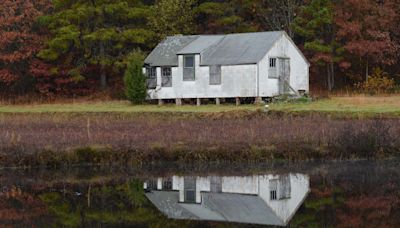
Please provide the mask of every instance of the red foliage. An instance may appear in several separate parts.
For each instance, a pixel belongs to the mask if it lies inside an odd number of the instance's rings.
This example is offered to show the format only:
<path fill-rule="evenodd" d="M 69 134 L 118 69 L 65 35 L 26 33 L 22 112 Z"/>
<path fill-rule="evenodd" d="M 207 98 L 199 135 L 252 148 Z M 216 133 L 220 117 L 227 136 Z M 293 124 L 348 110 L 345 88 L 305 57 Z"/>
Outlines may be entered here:
<path fill-rule="evenodd" d="M 30 194 L 22 191 L 21 189 L 14 186 L 7 190 L 8 191 L 3 191 L 0 195 L 0 219 L 3 225 L 6 224 L 25 224 L 29 226 L 32 222 L 39 217 L 47 215 L 47 208 L 45 204 L 41 200 Z M 21 208 L 15 207 L 16 204 L 21 206 Z"/>
<path fill-rule="evenodd" d="M 35 21 L 37 17 L 43 14 L 51 5 L 51 0 L 2 0 L 0 8 L 0 66 L 2 69 L 0 72 L 0 83 L 9 85 L 16 81 L 21 77 L 27 74 L 29 69 L 29 62 L 41 48 L 45 37 L 39 34 L 38 29 L 34 29 Z"/>
<path fill-rule="evenodd" d="M 382 1 L 368 0 L 344 0 L 337 4 L 336 5 L 336 14 L 335 18 L 337 27 L 338 27 L 337 36 L 344 44 L 345 49 L 352 55 L 357 58 L 361 58 L 372 63 L 381 64 L 392 65 L 396 63 L 396 54 L 399 49 L 399 45 L 392 39 L 390 30 L 397 21 L 393 19 L 396 18 L 397 14 L 395 10 L 395 0 Z"/>
<path fill-rule="evenodd" d="M 343 212 L 338 214 L 338 218 L 340 222 L 339 227 L 392 227 L 398 221 L 392 221 L 393 215 L 392 213 L 400 208 L 400 201 L 397 194 L 387 194 L 385 195 L 365 195 L 350 197 L 346 200 L 345 204 L 345 208 Z"/>

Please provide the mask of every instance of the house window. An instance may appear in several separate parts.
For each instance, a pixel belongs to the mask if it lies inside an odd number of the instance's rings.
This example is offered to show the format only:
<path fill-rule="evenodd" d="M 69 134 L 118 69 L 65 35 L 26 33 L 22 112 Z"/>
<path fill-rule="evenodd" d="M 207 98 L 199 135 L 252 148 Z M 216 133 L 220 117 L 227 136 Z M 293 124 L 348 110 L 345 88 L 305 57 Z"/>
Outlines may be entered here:
<path fill-rule="evenodd" d="M 194 81 L 195 79 L 195 59 L 194 55 L 187 55 L 183 56 L 183 80 L 186 81 Z"/>
<path fill-rule="evenodd" d="M 270 187 L 270 200 L 277 200 L 277 195 L 278 181 L 277 179 L 273 179 L 272 181 L 271 179 L 269 183 Z"/>
<path fill-rule="evenodd" d="M 191 56 L 184 56 L 184 67 L 187 68 L 194 68 L 194 56 L 190 55 Z"/>
<path fill-rule="evenodd" d="M 219 65 L 215 66 L 210 66 L 210 85 L 220 85 L 221 83 L 221 66 Z"/>
<path fill-rule="evenodd" d="M 172 190 L 172 178 L 166 178 L 168 179 L 164 179 L 162 185 L 162 189 L 165 190 Z"/>
<path fill-rule="evenodd" d="M 276 190 L 272 190 L 271 192 L 270 190 L 270 199 L 273 200 L 277 200 L 277 191 Z"/>
<path fill-rule="evenodd" d="M 147 189 L 145 190 L 157 190 L 157 180 L 151 179 L 153 180 L 149 180 L 145 183 L 147 183 Z"/>
<path fill-rule="evenodd" d="M 270 66 L 271 68 L 275 68 L 276 66 L 276 58 L 270 58 Z"/>
<path fill-rule="evenodd" d="M 187 203 L 196 203 L 196 178 L 194 177 L 185 177 L 184 180 L 184 202 Z"/>
<path fill-rule="evenodd" d="M 172 87 L 172 80 L 171 67 L 164 67 L 161 69 L 162 73 L 162 87 Z"/>
<path fill-rule="evenodd" d="M 278 178 L 279 179 L 274 179 L 270 180 L 269 185 L 270 196 L 270 200 L 282 200 L 286 199 L 291 198 L 291 189 L 290 176 L 288 175 L 283 175 Z"/>
<path fill-rule="evenodd" d="M 147 67 L 146 70 L 146 74 L 147 78 L 146 82 L 147 84 L 147 88 L 151 89 L 155 89 L 157 85 L 157 83 L 156 68 L 154 67 Z"/>
<path fill-rule="evenodd" d="M 277 58 L 270 58 L 269 61 L 269 66 L 268 77 L 271 78 L 276 78 L 274 79 L 278 78 L 277 69 Z"/>

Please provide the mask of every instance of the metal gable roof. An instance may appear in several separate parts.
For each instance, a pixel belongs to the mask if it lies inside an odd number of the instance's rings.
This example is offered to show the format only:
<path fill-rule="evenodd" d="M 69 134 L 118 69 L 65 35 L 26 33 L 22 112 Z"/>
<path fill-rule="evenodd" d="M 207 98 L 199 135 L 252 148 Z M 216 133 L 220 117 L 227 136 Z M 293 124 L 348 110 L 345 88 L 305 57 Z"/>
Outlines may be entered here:
<path fill-rule="evenodd" d="M 273 210 L 269 207 L 263 199 L 255 195 L 250 195 L 226 193 L 202 193 L 202 204 L 187 204 L 178 202 L 179 192 L 154 191 L 150 193 L 146 193 L 146 197 L 162 212 L 169 218 L 178 219 L 200 220 L 213 221 L 219 221 L 243 223 L 268 225 L 285 226 L 286 224 L 281 218 L 277 216 Z"/>
<path fill-rule="evenodd" d="M 185 36 L 176 36 L 168 37 L 155 48 L 146 59 L 144 63 L 154 66 L 178 66 L 178 60 L 177 55 L 184 54 L 201 54 L 201 65 L 229 65 L 250 64 L 254 64 L 258 62 L 263 58 L 276 42 L 286 32 L 278 31 L 276 32 L 240 33 L 236 34 L 220 35 L 207 35 Z"/>
<path fill-rule="evenodd" d="M 145 60 L 145 64 L 149 64 L 151 66 L 178 66 L 178 61 L 177 52 L 190 43 L 198 38 L 200 36 L 171 36 L 173 37 L 168 37 L 158 44 L 156 48 L 149 54 Z"/>
<path fill-rule="evenodd" d="M 248 64 L 257 63 L 263 58 L 276 42 L 283 34 L 283 32 L 262 32 L 260 33 L 253 33 L 231 34 L 225 36 L 216 46 L 205 51 L 202 56 L 202 65 L 225 65 Z"/>
<path fill-rule="evenodd" d="M 178 50 L 177 54 L 199 54 L 206 50 L 224 38 L 224 36 L 222 35 L 203 35 L 201 36 L 200 36 L 189 44 L 179 51 Z"/>

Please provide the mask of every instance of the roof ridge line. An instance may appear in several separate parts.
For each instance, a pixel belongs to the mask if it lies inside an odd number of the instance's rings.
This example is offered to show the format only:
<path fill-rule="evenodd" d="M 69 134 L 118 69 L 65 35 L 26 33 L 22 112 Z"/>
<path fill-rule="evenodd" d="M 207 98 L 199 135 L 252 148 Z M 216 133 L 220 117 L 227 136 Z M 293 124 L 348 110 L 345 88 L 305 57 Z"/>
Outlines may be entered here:
<path fill-rule="evenodd" d="M 214 52 L 216 50 L 215 46 L 216 47 L 226 39 L 227 35 L 226 34 L 224 35 L 220 35 L 223 36 L 219 41 L 212 45 L 211 45 L 207 48 L 203 50 L 200 54 L 203 54 L 204 53 L 213 47 Z"/>

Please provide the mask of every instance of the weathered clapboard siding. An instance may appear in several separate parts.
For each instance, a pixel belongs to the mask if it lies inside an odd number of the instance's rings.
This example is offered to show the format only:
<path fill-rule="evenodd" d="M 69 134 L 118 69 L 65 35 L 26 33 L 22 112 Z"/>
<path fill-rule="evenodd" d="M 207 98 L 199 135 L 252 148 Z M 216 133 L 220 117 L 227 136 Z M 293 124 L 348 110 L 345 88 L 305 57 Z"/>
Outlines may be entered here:
<path fill-rule="evenodd" d="M 296 91 L 309 91 L 309 64 L 302 54 L 285 32 L 268 32 L 264 33 L 235 34 L 224 36 L 184 36 L 170 37 L 159 45 L 149 56 L 146 60 L 146 64 L 156 68 L 157 80 L 157 87 L 148 89 L 149 99 L 203 98 L 263 97 L 271 97 L 281 94 L 280 86 L 283 82 L 279 77 L 284 78 L 277 72 L 276 78 L 271 77 L 270 58 L 285 58 L 290 60 L 290 75 L 285 75 L 290 78 L 289 85 Z M 195 56 L 194 71 L 194 81 L 184 77 L 184 58 L 186 54 Z M 162 86 L 162 76 L 161 68 L 167 66 L 171 66 L 172 85 L 168 87 Z M 220 84 L 210 81 L 210 67 L 220 66 L 221 72 Z M 270 41 L 266 42 L 262 39 L 270 37 Z M 260 47 L 254 45 L 266 45 Z M 160 61 L 156 57 L 160 55 Z M 214 53 L 219 51 L 222 53 Z"/>

